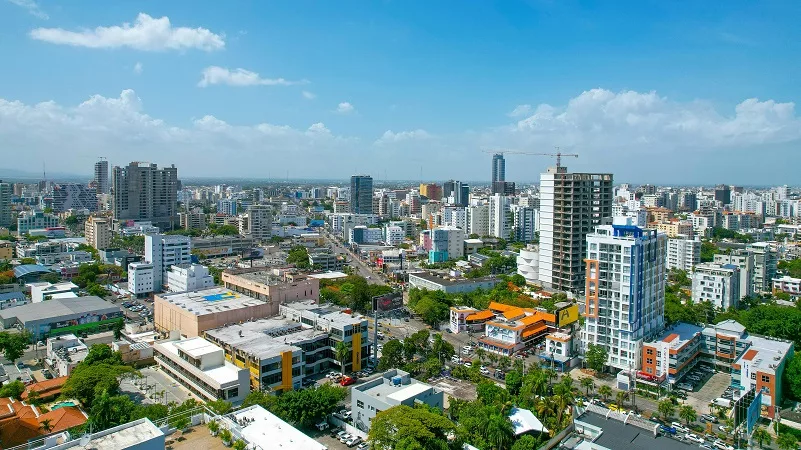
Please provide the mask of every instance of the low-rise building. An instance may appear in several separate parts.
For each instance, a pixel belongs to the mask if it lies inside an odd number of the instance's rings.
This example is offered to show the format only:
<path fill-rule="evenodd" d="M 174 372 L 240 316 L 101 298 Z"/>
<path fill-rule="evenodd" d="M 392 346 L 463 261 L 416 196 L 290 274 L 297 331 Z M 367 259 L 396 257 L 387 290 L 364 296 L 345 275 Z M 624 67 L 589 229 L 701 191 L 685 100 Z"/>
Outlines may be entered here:
<path fill-rule="evenodd" d="M 66 377 L 70 375 L 72 371 L 88 354 L 89 348 L 75 334 L 66 334 L 56 337 L 48 338 L 46 344 L 47 349 L 45 363 L 48 368 L 59 377 Z"/>
<path fill-rule="evenodd" d="M 278 314 L 278 305 L 287 302 L 310 299 L 319 301 L 319 279 L 302 276 L 296 276 L 291 281 L 282 276 L 276 275 L 274 271 L 260 268 L 256 269 L 230 269 L 223 272 L 221 276 L 222 284 L 228 289 L 265 302 L 273 306 L 274 311 L 273 315 Z"/>
<path fill-rule="evenodd" d="M 56 298 L 70 298 L 77 297 L 79 286 L 71 282 L 62 282 L 53 284 L 48 282 L 36 282 L 25 284 L 29 287 L 31 294 L 31 301 L 34 303 L 38 303 L 46 300 L 50 300 Z"/>
<path fill-rule="evenodd" d="M 694 325 L 683 323 L 677 323 L 668 328 L 657 340 L 643 344 L 641 371 L 640 378 L 661 382 L 666 379 L 673 384 L 691 370 L 700 360 L 701 345 L 703 340 L 701 334 L 702 328 Z"/>
<path fill-rule="evenodd" d="M 556 328 L 556 316 L 546 312 L 516 307 L 495 302 L 490 302 L 489 310 L 496 314 L 495 318 L 486 322 L 484 335 L 478 341 L 479 347 L 487 351 L 505 356 L 510 356 L 523 349 L 532 347 L 541 342 L 548 333 Z"/>
<path fill-rule="evenodd" d="M 120 308 L 96 296 L 88 296 L 84 297 L 55 299 L 44 302 L 33 303 L 0 311 L 0 320 L 4 329 L 20 326 L 30 331 L 33 338 L 38 340 L 51 336 L 73 333 L 77 327 L 86 328 L 88 324 L 94 325 L 94 329 L 90 329 L 85 331 L 101 330 L 105 328 L 110 328 L 123 314 Z"/>
<path fill-rule="evenodd" d="M 210 274 L 208 268 L 199 264 L 180 264 L 171 266 L 167 273 L 167 284 L 169 292 L 178 292 L 195 291 L 209 288 L 214 286 L 214 278 Z"/>
<path fill-rule="evenodd" d="M 783 292 L 792 295 L 801 295 L 801 278 L 794 278 L 786 275 L 780 278 L 775 278 L 773 281 L 773 292 L 778 293 Z"/>
<path fill-rule="evenodd" d="M 733 250 L 726 254 L 715 254 L 713 258 L 713 263 L 721 265 L 731 264 L 739 267 L 739 292 L 740 298 L 750 297 L 753 293 L 753 286 L 752 282 L 754 274 L 754 257 L 752 253 L 746 250 L 739 249 Z"/>
<path fill-rule="evenodd" d="M 452 333 L 469 332 L 482 332 L 487 321 L 491 320 L 495 318 L 495 313 L 490 310 L 478 310 L 475 308 L 464 306 L 455 306 L 450 308 L 450 323 L 449 328 Z"/>
<path fill-rule="evenodd" d="M 226 360 L 224 350 L 218 346 L 200 337 L 194 337 L 189 339 L 160 341 L 153 347 L 156 361 L 165 372 L 194 394 L 207 401 L 224 400 L 237 405 L 241 403 L 250 392 L 249 374 L 248 369 L 238 367 Z"/>
<path fill-rule="evenodd" d="M 21 213 L 17 220 L 17 234 L 21 236 L 28 234 L 30 230 L 37 229 L 42 229 L 59 226 L 59 219 L 55 214 L 46 213 L 40 209 L 35 211 L 25 211 Z"/>
<path fill-rule="evenodd" d="M 14 250 L 15 246 L 13 242 L 5 240 L 0 240 L 0 260 L 9 260 L 13 259 L 14 255 Z"/>
<path fill-rule="evenodd" d="M 221 287 L 215 287 L 202 290 L 189 292 L 159 294 L 154 297 L 154 324 L 156 329 L 162 332 L 179 331 L 182 337 L 196 337 L 208 330 L 228 325 L 266 317 L 273 315 L 274 308 L 268 303 L 232 291 Z"/>
<path fill-rule="evenodd" d="M 235 236 L 220 236 L 204 238 L 191 238 L 191 247 L 194 253 L 202 255 L 210 258 L 225 257 L 233 255 L 250 254 L 254 246 L 254 239 L 250 236 Z"/>
<path fill-rule="evenodd" d="M 142 297 L 154 292 L 154 266 L 150 263 L 139 262 L 129 264 L 128 267 L 129 290 L 135 297 Z"/>
<path fill-rule="evenodd" d="M 363 431 L 368 431 L 375 416 L 380 412 L 399 405 L 404 405 L 412 407 L 418 402 L 440 410 L 444 407 L 444 392 L 435 387 L 412 378 L 409 373 L 398 369 L 392 369 L 384 373 L 379 377 L 360 385 L 354 386 L 351 390 L 351 409 L 354 426 Z"/>
<path fill-rule="evenodd" d="M 330 251 L 320 251 L 318 252 L 309 252 L 309 262 L 312 267 L 319 268 L 319 270 L 328 271 L 342 271 L 345 264 L 345 258 Z"/>
<path fill-rule="evenodd" d="M 70 449 L 81 450 L 94 449 L 103 450 L 107 449 L 122 450 L 160 450 L 166 448 L 166 439 L 164 433 L 147 418 L 142 418 L 125 424 L 92 433 L 90 442 L 86 443 L 85 436 L 74 436 L 66 432 L 62 434 L 51 434 L 53 441 L 56 445 L 47 450 L 66 450 Z"/>
<path fill-rule="evenodd" d="M 427 272 L 409 273 L 409 283 L 413 288 L 432 290 L 438 290 L 447 293 L 462 293 L 471 292 L 479 289 L 483 289 L 487 290 L 491 289 L 501 281 L 497 278 L 492 276 L 472 279 L 459 277 L 442 276 Z"/>
<path fill-rule="evenodd" d="M 736 265 L 730 264 L 723 265 L 711 263 L 704 263 L 696 265 L 692 277 L 692 299 L 693 303 L 710 302 L 717 308 L 722 309 L 727 309 L 732 306 L 737 306 L 741 297 L 740 294 L 740 269 Z"/>
<path fill-rule="evenodd" d="M 357 245 L 366 244 L 376 244 L 383 241 L 383 230 L 380 228 L 374 228 L 361 225 L 353 227 L 349 230 L 348 243 Z"/>
<path fill-rule="evenodd" d="M 12 292 L 0 293 L 0 310 L 11 308 L 28 304 L 31 303 L 23 292 L 16 292 Z"/>

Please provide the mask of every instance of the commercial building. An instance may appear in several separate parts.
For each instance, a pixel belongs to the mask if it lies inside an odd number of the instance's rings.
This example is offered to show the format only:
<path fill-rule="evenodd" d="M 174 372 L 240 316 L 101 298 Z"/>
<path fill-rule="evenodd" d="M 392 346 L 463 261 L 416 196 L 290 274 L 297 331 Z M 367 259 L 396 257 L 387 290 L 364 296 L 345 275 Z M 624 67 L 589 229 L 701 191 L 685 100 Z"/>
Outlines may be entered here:
<path fill-rule="evenodd" d="M 216 236 L 218 237 L 200 238 L 191 238 L 191 249 L 197 253 L 206 257 L 212 258 L 225 257 L 233 255 L 250 254 L 254 246 L 254 241 L 252 237 L 248 236 Z"/>
<path fill-rule="evenodd" d="M 197 337 L 207 330 L 221 327 L 227 325 L 270 316 L 274 308 L 269 303 L 236 293 L 226 288 L 215 287 L 198 291 L 179 293 L 168 293 L 156 295 L 154 299 L 154 323 L 156 330 L 163 332 L 178 331 L 182 337 Z"/>
<path fill-rule="evenodd" d="M 501 281 L 497 278 L 492 276 L 479 278 L 474 278 L 470 279 L 453 276 L 442 276 L 431 273 L 423 272 L 409 273 L 409 282 L 410 286 L 418 289 L 437 290 L 447 293 L 462 293 L 471 292 L 480 289 L 490 290 Z"/>
<path fill-rule="evenodd" d="M 443 184 L 443 197 L 447 203 L 456 205 L 467 206 L 469 203 L 469 194 L 470 188 L 468 184 L 455 180 L 449 180 Z"/>
<path fill-rule="evenodd" d="M 701 243 L 700 239 L 692 239 L 686 236 L 678 235 L 674 237 L 667 240 L 667 270 L 671 270 L 676 269 L 685 271 L 691 273 L 694 267 L 700 263 Z"/>
<path fill-rule="evenodd" d="M 181 292 L 203 290 L 214 286 L 214 278 L 210 274 L 208 268 L 199 264 L 178 264 L 171 267 L 167 273 L 167 290 L 170 292 Z"/>
<path fill-rule="evenodd" d="M 153 286 L 156 292 L 163 290 L 167 277 L 167 273 L 170 267 L 174 265 L 187 264 L 191 263 L 191 253 L 192 247 L 190 237 L 181 235 L 170 235 L 150 234 L 145 236 L 145 262 L 152 264 L 154 273 Z"/>
<path fill-rule="evenodd" d="M 179 217 L 180 227 L 187 230 L 194 229 L 198 229 L 202 230 L 206 228 L 206 215 L 201 212 L 189 212 L 187 213 L 179 213 Z"/>
<path fill-rule="evenodd" d="M 728 264 L 703 263 L 696 266 L 692 276 L 692 299 L 694 303 L 710 302 L 717 308 L 722 309 L 726 309 L 737 306 L 741 298 L 740 291 L 740 269 L 736 265 Z"/>
<path fill-rule="evenodd" d="M 740 270 L 739 291 L 740 299 L 750 297 L 753 293 L 754 263 L 754 255 L 749 251 L 740 249 L 736 249 L 727 254 L 715 254 L 713 258 L 713 263 L 721 265 L 731 264 L 737 266 Z"/>
<path fill-rule="evenodd" d="M 259 405 L 254 405 L 236 411 L 230 415 L 231 419 L 240 424 L 239 433 L 244 440 L 249 444 L 248 448 L 257 449 L 304 450 L 328 450 L 328 448 L 303 432 L 282 420 Z"/>
<path fill-rule="evenodd" d="M 97 194 L 95 189 L 90 189 L 86 184 L 72 183 L 63 183 L 54 185 L 52 192 L 52 209 L 56 214 L 70 210 L 85 210 L 93 212 L 98 210 L 98 203 Z"/>
<path fill-rule="evenodd" d="M 173 166 L 160 169 L 154 164 L 143 162 L 131 162 L 127 167 L 114 166 L 112 174 L 112 208 L 113 216 L 116 221 L 142 220 L 150 221 L 164 229 L 174 229 L 178 224 L 177 195 L 178 187 L 177 168 Z"/>
<path fill-rule="evenodd" d="M 380 228 L 372 228 L 362 225 L 353 227 L 349 230 L 348 241 L 351 244 L 361 245 L 362 244 L 375 244 L 380 243 L 383 239 L 383 230 Z"/>
<path fill-rule="evenodd" d="M 31 303 L 26 296 L 24 292 L 19 291 L 15 292 L 8 292 L 0 293 L 0 310 L 16 307 Z M 0 285 L 3 286 L 9 286 L 7 285 Z"/>
<path fill-rule="evenodd" d="M 496 316 L 485 323 L 484 334 L 478 341 L 478 346 L 486 351 L 505 356 L 510 356 L 523 349 L 530 348 L 543 341 L 544 337 L 557 327 L 557 316 L 543 311 L 522 308 L 491 302 L 488 309 Z M 579 319 L 577 306 L 573 305 L 575 320 Z M 476 315 L 482 317 L 481 312 Z"/>
<path fill-rule="evenodd" d="M 384 229 L 384 240 L 386 245 L 395 246 L 399 245 L 403 243 L 406 236 L 404 229 L 398 226 L 391 226 L 387 225 Z"/>
<path fill-rule="evenodd" d="M 0 181 L 0 227 L 10 227 L 14 222 L 14 216 L 12 213 L 12 205 L 11 201 L 12 195 L 12 184 L 7 182 Z"/>
<path fill-rule="evenodd" d="M 498 153 L 493 155 L 492 162 L 492 171 L 491 178 L 492 182 L 505 182 L 505 160 L 503 154 Z"/>
<path fill-rule="evenodd" d="M 237 201 L 234 199 L 220 199 L 217 204 L 217 212 L 224 215 L 229 217 L 237 215 Z"/>
<path fill-rule="evenodd" d="M 309 253 L 309 262 L 312 267 L 317 267 L 323 271 L 342 271 L 345 264 L 345 260 L 343 256 L 334 253 L 330 251 L 316 251 Z"/>
<path fill-rule="evenodd" d="M 365 175 L 355 175 L 351 177 L 350 192 L 350 212 L 356 214 L 374 214 L 372 201 L 373 195 L 373 180 L 371 176 Z"/>
<path fill-rule="evenodd" d="M 250 372 L 251 387 L 255 390 L 291 390 L 301 387 L 304 377 L 325 372 L 333 368 L 346 372 L 357 371 L 365 365 L 369 352 L 367 318 L 346 313 L 340 309 L 316 304 L 313 300 L 281 305 L 281 318 L 262 319 L 241 323 L 206 331 L 206 338 L 224 348 L 228 359 L 239 367 L 247 368 Z M 339 341 L 347 343 L 351 349 L 343 369 L 335 356 L 334 349 Z"/>
<path fill-rule="evenodd" d="M 87 244 L 99 250 L 103 250 L 111 247 L 111 241 L 112 237 L 111 230 L 111 222 L 108 218 L 92 216 L 88 218 L 84 224 L 85 236 Z"/>
<path fill-rule="evenodd" d="M 475 308 L 464 306 L 454 306 L 450 308 L 450 315 L 449 328 L 452 333 L 469 332 L 467 333 L 478 332 L 483 332 L 486 322 L 495 317 L 495 313 L 490 310 L 478 310 Z"/>
<path fill-rule="evenodd" d="M 301 276 L 294 276 L 290 279 L 276 275 L 271 271 L 260 269 L 228 269 L 222 273 L 221 280 L 224 287 L 230 290 L 265 302 L 273 306 L 273 315 L 278 314 L 278 305 L 284 303 L 300 300 L 319 300 L 320 279 Z"/>
<path fill-rule="evenodd" d="M 540 242 L 539 281 L 545 288 L 576 292 L 583 292 L 585 288 L 585 265 L 583 261 L 587 254 L 587 235 L 606 218 L 612 216 L 612 190 L 613 178 L 612 174 L 568 173 L 566 167 L 560 166 L 550 168 L 540 176 Z"/>
<path fill-rule="evenodd" d="M 25 284 L 30 290 L 32 302 L 37 303 L 56 298 L 73 298 L 78 296 L 77 294 L 79 287 L 71 282 L 67 281 L 53 284 L 49 282 L 37 282 Z"/>
<path fill-rule="evenodd" d="M 160 450 L 166 448 L 166 439 L 164 433 L 147 418 L 143 418 L 104 430 L 92 433 L 88 445 L 85 441 L 85 437 L 73 437 L 68 433 L 51 436 L 59 439 L 55 442 L 64 442 L 47 449 L 49 450 L 66 450 L 70 449 L 81 450 L 93 449 L 138 450 Z"/>
<path fill-rule="evenodd" d="M 642 343 L 651 339 L 664 328 L 665 273 L 667 237 L 657 231 L 630 225 L 631 219 L 615 219 L 615 224 L 598 226 L 593 233 L 587 236 L 585 306 L 584 315 L 586 319 L 582 333 L 583 352 L 587 350 L 590 344 L 603 345 L 608 351 L 607 365 L 617 369 L 629 370 L 637 368 L 640 364 Z"/>
<path fill-rule="evenodd" d="M 419 189 L 419 194 L 429 199 L 438 201 L 442 199 L 443 195 L 442 188 L 443 187 L 436 183 L 430 183 L 428 184 L 420 184 Z"/>
<path fill-rule="evenodd" d="M 249 371 L 245 368 L 240 368 L 226 360 L 223 349 L 216 345 L 200 337 L 187 338 L 189 339 L 160 341 L 154 345 L 154 353 L 156 361 L 163 371 L 193 393 L 206 401 L 224 400 L 236 405 L 240 404 L 250 392 Z"/>
<path fill-rule="evenodd" d="M 77 329 L 99 329 L 106 325 L 110 326 L 119 318 L 123 317 L 123 313 L 119 307 L 95 296 L 55 299 L 44 302 L 34 303 L 0 311 L 0 320 L 4 329 L 8 329 L 12 327 L 21 327 L 29 330 L 32 334 L 33 339 L 40 339 L 50 336 L 72 333 Z"/>
<path fill-rule="evenodd" d="M 109 164 L 107 160 L 103 159 L 98 161 L 94 164 L 94 176 L 93 183 L 96 189 L 96 194 L 100 195 L 102 194 L 110 194 L 109 169 Z"/>
<path fill-rule="evenodd" d="M 383 373 L 381 377 L 376 378 L 360 385 L 354 386 L 351 390 L 351 409 L 354 426 L 363 431 L 368 431 L 375 416 L 380 412 L 399 405 L 404 405 L 412 407 L 418 402 L 440 410 L 444 407 L 444 392 L 430 385 L 411 378 L 410 374 L 401 370 L 393 369 Z"/>
<path fill-rule="evenodd" d="M 773 292 L 778 293 L 783 292 L 792 295 L 801 295 L 801 278 L 794 278 L 786 275 L 779 278 L 775 278 L 773 281 Z"/>
<path fill-rule="evenodd" d="M 17 234 L 20 236 L 27 234 L 32 230 L 50 228 L 59 226 L 59 220 L 57 216 L 53 214 L 43 212 L 42 210 L 38 210 L 34 211 L 23 211 L 17 219 Z"/>
<path fill-rule="evenodd" d="M 658 222 L 650 226 L 651 228 L 655 228 L 659 231 L 665 233 L 670 238 L 681 236 L 693 237 L 693 228 L 692 221 L 673 219 L 666 222 Z"/>
<path fill-rule="evenodd" d="M 137 262 L 135 263 L 130 263 L 128 266 L 129 291 L 136 297 L 142 297 L 154 292 L 154 267 L 152 263 Z"/>
<path fill-rule="evenodd" d="M 642 368 L 638 376 L 646 379 L 651 377 L 658 382 L 667 381 L 672 385 L 677 383 L 698 364 L 704 364 L 724 372 L 731 373 L 731 385 L 739 392 L 735 398 L 751 388 L 762 392 L 762 403 L 761 416 L 774 419 L 776 405 L 780 405 L 784 395 L 784 387 L 782 377 L 786 364 L 795 355 L 792 342 L 749 334 L 744 326 L 733 320 L 726 320 L 717 324 L 704 327 L 683 323 L 674 324 L 655 340 L 644 344 L 642 359 Z"/>
<path fill-rule="evenodd" d="M 67 334 L 65 335 L 48 338 L 46 344 L 46 354 L 45 365 L 58 377 L 66 377 L 70 375 L 75 367 L 88 355 L 89 349 L 75 334 Z"/>

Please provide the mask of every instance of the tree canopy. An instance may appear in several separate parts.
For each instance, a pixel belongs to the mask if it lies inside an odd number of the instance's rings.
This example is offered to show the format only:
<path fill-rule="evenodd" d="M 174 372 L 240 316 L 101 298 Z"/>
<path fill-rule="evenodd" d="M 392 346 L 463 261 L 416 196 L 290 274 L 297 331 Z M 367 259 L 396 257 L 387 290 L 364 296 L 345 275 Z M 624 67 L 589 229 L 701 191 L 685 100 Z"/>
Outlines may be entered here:
<path fill-rule="evenodd" d="M 257 391 L 251 392 L 243 402 L 243 406 L 258 404 L 274 413 L 285 421 L 308 428 L 312 427 L 334 411 L 338 404 L 344 400 L 347 393 L 345 389 L 339 386 L 328 384 L 306 389 L 286 392 L 279 396 L 275 396 Z"/>
<path fill-rule="evenodd" d="M 457 429 L 455 424 L 449 419 L 433 411 L 425 405 L 419 405 L 413 408 L 405 405 L 398 405 L 378 413 L 372 421 L 368 437 L 368 441 L 378 448 L 407 449 L 455 450 L 463 447 L 462 441 L 457 434 L 455 439 L 449 440 L 448 436 L 456 433 Z"/>
<path fill-rule="evenodd" d="M 606 364 L 608 356 L 608 350 L 603 346 L 590 343 L 585 353 L 585 359 L 588 366 L 597 372 L 601 372 Z"/>
<path fill-rule="evenodd" d="M 5 358 L 10 361 L 14 362 L 21 357 L 24 353 L 31 340 L 31 333 L 26 329 L 21 332 L 0 332 L 0 350 L 2 350 Z"/>

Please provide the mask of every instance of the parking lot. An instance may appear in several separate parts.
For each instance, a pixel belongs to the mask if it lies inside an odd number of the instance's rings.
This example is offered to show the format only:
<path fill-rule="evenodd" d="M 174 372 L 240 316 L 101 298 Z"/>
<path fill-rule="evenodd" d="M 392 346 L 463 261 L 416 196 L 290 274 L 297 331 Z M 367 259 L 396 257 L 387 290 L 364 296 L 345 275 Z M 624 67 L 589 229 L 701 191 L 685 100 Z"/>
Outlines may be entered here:
<path fill-rule="evenodd" d="M 710 411 L 709 404 L 723 395 L 725 390 L 730 384 L 731 378 L 730 374 L 721 372 L 714 373 L 695 370 L 693 373 L 700 375 L 700 380 L 693 382 L 693 391 L 686 392 L 687 396 L 686 403 L 690 404 L 700 414 L 706 413 Z M 692 382 L 688 377 L 684 377 L 681 382 Z M 680 383 L 675 386 L 679 386 Z"/>
<path fill-rule="evenodd" d="M 143 379 L 135 379 L 125 378 L 121 380 L 120 386 L 120 390 L 136 401 L 147 404 L 160 403 L 165 404 L 171 402 L 181 403 L 190 398 L 195 398 L 190 392 L 174 381 L 165 374 L 157 367 L 148 367 L 140 370 Z"/>
<path fill-rule="evenodd" d="M 126 300 L 120 304 L 126 317 L 131 320 L 139 321 L 146 320 L 149 322 L 153 322 L 153 303 L 143 300 Z"/>

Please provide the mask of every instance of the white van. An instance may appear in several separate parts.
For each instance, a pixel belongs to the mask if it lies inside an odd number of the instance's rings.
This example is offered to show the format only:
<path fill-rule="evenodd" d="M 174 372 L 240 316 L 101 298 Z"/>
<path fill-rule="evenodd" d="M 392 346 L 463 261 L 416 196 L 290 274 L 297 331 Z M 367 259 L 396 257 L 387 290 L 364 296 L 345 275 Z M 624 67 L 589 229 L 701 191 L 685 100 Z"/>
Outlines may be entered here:
<path fill-rule="evenodd" d="M 672 422 L 671 425 L 674 428 L 679 432 L 688 433 L 690 430 L 678 422 Z"/>

